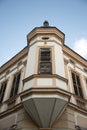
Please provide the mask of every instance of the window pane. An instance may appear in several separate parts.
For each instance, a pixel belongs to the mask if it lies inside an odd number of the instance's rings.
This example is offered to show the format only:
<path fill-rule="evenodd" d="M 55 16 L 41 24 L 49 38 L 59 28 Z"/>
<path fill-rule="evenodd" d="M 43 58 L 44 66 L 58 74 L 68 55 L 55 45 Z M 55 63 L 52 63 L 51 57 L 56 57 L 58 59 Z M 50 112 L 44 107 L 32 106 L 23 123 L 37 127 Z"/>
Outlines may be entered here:
<path fill-rule="evenodd" d="M 14 77 L 13 84 L 11 90 L 10 96 L 11 98 L 14 94 L 14 89 L 15 85 L 16 77 Z"/>
<path fill-rule="evenodd" d="M 6 88 L 7 82 L 3 83 L 5 84 L 2 84 L 0 91 L 0 104 L 3 100 Z"/>
<path fill-rule="evenodd" d="M 76 83 L 75 74 L 73 72 L 72 75 L 73 83 L 77 84 Z"/>
<path fill-rule="evenodd" d="M 41 62 L 39 68 L 40 66 L 39 71 L 39 72 L 44 74 L 45 73 L 49 73 L 47 74 L 51 73 L 52 69 L 51 71 L 52 67 L 50 62 Z"/>
<path fill-rule="evenodd" d="M 83 98 L 83 96 L 82 91 L 80 87 L 78 87 L 79 91 L 79 96 Z"/>
<path fill-rule="evenodd" d="M 3 92 L 3 86 L 2 84 L 0 91 L 0 104 L 2 102 L 2 98 Z"/>
<path fill-rule="evenodd" d="M 19 73 L 16 77 L 15 85 L 14 92 L 14 96 L 17 94 L 18 90 L 19 83 L 20 79 L 20 75 Z"/>
<path fill-rule="evenodd" d="M 50 61 L 51 60 L 50 53 L 50 49 L 48 48 L 45 48 L 41 49 L 40 61 Z"/>
<path fill-rule="evenodd" d="M 76 85 L 74 85 L 74 90 L 76 95 L 79 96 L 78 94 L 78 90 Z"/>
<path fill-rule="evenodd" d="M 51 49 L 49 48 L 41 48 L 40 51 L 39 66 L 39 74 L 42 74 L 40 73 L 45 74 L 51 74 L 52 73 L 52 69 L 51 56 Z"/>
<path fill-rule="evenodd" d="M 20 73 L 16 75 L 15 76 L 13 81 L 13 85 L 11 91 L 10 97 L 12 97 L 16 95 L 18 91 L 19 84 L 20 78 Z"/>
<path fill-rule="evenodd" d="M 73 83 L 75 94 L 78 96 L 83 97 L 82 92 L 80 81 L 80 80 L 79 76 L 75 73 L 73 71 L 72 76 Z"/>
<path fill-rule="evenodd" d="M 80 87 L 80 80 L 78 75 L 76 75 L 77 83 Z"/>

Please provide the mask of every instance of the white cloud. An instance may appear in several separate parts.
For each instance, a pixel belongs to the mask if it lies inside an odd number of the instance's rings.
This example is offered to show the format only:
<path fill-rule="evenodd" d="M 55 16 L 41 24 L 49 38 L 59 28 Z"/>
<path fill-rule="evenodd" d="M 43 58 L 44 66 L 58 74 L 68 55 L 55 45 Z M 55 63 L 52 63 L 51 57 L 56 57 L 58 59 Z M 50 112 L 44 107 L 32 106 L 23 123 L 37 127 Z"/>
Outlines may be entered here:
<path fill-rule="evenodd" d="M 87 59 L 87 39 L 83 38 L 81 38 L 81 39 L 76 41 L 74 45 L 74 50 L 83 57 Z"/>

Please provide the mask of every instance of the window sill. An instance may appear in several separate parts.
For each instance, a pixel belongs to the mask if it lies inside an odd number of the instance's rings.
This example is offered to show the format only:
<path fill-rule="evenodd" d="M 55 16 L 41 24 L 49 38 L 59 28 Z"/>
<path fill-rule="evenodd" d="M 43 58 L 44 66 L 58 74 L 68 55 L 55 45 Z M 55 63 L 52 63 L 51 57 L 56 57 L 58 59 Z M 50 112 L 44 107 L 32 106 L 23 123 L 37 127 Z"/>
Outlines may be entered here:
<path fill-rule="evenodd" d="M 84 103 L 86 103 L 87 101 L 87 100 L 82 97 L 78 96 L 74 94 L 75 99 Z"/>
<path fill-rule="evenodd" d="M 81 108 L 86 110 L 87 108 L 86 109 L 87 100 L 76 95 L 74 95 L 74 96 L 76 100 L 77 106 Z"/>
<path fill-rule="evenodd" d="M 16 96 L 14 96 L 10 98 L 7 100 L 6 101 L 6 102 L 8 105 L 16 101 L 16 100 L 18 96 L 17 94 Z"/>

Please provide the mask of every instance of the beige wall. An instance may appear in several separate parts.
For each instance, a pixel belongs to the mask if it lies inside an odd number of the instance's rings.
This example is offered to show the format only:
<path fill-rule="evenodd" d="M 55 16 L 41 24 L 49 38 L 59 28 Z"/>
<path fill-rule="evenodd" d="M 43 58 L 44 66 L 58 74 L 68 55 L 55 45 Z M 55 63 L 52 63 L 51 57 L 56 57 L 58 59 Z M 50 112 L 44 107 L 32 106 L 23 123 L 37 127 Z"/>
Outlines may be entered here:
<path fill-rule="evenodd" d="M 10 113 L 4 117 L 0 119 L 0 130 L 3 130 L 10 127 L 11 125 L 16 123 L 17 125 L 17 130 L 36 130 L 40 129 L 39 126 L 36 125 L 28 114 L 24 109 L 22 106 L 21 109 L 19 109 Z M 60 117 L 60 118 L 55 120 L 54 124 L 53 124 L 51 129 L 54 130 L 75 130 L 75 125 L 78 125 L 82 127 L 87 128 L 87 116 L 81 113 L 77 112 L 76 111 L 72 109 L 67 107 L 67 108 Z M 50 128 L 45 128 L 48 129 Z"/>
<path fill-rule="evenodd" d="M 86 99 L 87 100 L 87 89 L 85 79 L 86 76 L 87 78 L 87 74 L 84 70 L 85 66 L 84 67 L 81 63 L 77 63 L 79 62 L 77 61 L 68 55 L 65 55 L 64 53 L 64 60 L 65 70 L 65 74 L 68 79 L 68 88 L 69 92 L 73 93 L 72 94 L 71 99 L 71 101 L 73 104 L 77 104 L 76 101 L 76 99 L 74 95 L 73 94 L 75 94 L 73 85 L 71 73 L 72 71 L 76 72 L 79 76 L 80 77 L 81 85 L 82 90 L 84 99 Z M 87 101 L 84 101 L 85 103 L 85 107 L 86 109 Z M 71 62 L 72 59 L 73 62 Z"/>
<path fill-rule="evenodd" d="M 20 130 L 18 129 L 23 130 L 29 130 L 29 129 L 33 130 L 37 130 L 38 128 L 37 127 L 26 112 L 25 111 L 24 109 L 21 109 L 17 111 L 9 114 L 5 117 L 1 119 L 0 120 L 0 130 L 6 130 L 4 129 L 8 130 L 6 129 L 9 128 L 11 125 L 16 124 L 17 124 L 17 130 Z"/>

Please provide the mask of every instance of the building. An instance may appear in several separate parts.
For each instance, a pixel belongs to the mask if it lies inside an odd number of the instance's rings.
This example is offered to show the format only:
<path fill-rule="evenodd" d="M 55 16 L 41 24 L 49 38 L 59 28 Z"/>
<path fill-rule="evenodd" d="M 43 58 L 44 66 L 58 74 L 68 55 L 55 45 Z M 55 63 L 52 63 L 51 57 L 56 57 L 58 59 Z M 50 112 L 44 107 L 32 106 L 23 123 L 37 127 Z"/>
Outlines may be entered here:
<path fill-rule="evenodd" d="M 27 36 L 27 46 L 11 59 L 6 63 L 0 67 L 0 130 L 56 130 L 87 130 L 87 60 L 83 58 L 71 49 L 64 44 L 65 34 L 55 27 L 49 26 L 49 24 L 46 20 L 43 24 L 43 26 L 34 28 Z"/>

